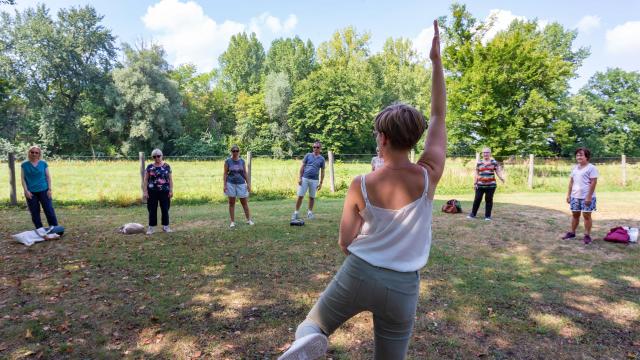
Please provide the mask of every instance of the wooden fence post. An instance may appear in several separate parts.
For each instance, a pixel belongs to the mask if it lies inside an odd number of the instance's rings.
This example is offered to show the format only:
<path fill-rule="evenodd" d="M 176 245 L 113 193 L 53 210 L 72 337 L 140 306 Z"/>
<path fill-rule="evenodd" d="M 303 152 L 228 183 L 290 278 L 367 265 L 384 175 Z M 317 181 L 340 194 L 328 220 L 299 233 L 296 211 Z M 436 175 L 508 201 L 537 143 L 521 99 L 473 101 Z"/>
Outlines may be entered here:
<path fill-rule="evenodd" d="M 147 200 L 144 197 L 144 193 L 145 189 L 144 186 L 145 166 L 145 153 L 143 152 L 139 152 L 140 173 L 141 178 L 141 182 L 142 202 L 146 203 Z"/>
<path fill-rule="evenodd" d="M 335 183 L 334 162 L 334 153 L 331 151 L 328 152 L 329 162 L 329 170 L 330 186 L 330 190 L 333 194 L 335 191 Z"/>
<path fill-rule="evenodd" d="M 250 189 L 252 180 L 251 182 L 252 176 L 251 178 L 252 170 L 252 153 L 253 152 L 249 151 L 247 153 L 247 183 Z"/>
<path fill-rule="evenodd" d="M 413 163 L 415 163 L 415 149 L 411 149 L 410 160 Z"/>
<path fill-rule="evenodd" d="M 531 154 L 529 156 L 529 168 L 528 183 L 528 187 L 529 189 L 533 189 L 534 168 L 534 156 L 535 155 Z"/>
<path fill-rule="evenodd" d="M 13 153 L 9 153 L 8 155 L 8 159 L 10 187 L 10 204 L 13 205 L 17 205 L 16 179 L 15 168 L 15 154 Z"/>
<path fill-rule="evenodd" d="M 622 154 L 621 158 L 622 176 L 622 186 L 625 187 L 626 185 L 626 155 Z"/>

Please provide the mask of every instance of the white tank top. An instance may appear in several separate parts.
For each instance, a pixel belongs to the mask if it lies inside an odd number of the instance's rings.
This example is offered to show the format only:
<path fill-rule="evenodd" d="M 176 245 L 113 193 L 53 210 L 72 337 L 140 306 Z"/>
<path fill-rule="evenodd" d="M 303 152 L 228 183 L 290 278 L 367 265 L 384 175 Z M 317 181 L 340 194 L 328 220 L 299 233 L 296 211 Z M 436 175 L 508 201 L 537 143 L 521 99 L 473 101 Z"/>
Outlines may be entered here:
<path fill-rule="evenodd" d="M 420 270 L 427 262 L 431 244 L 432 201 L 427 198 L 428 182 L 428 173 L 424 168 L 424 190 L 421 196 L 411 203 L 397 210 L 383 208 L 374 206 L 369 202 L 365 182 L 365 175 L 361 175 L 361 189 L 366 206 L 360 213 L 364 222 L 359 234 L 348 248 L 351 253 L 373 265 L 401 272 L 408 272 Z"/>

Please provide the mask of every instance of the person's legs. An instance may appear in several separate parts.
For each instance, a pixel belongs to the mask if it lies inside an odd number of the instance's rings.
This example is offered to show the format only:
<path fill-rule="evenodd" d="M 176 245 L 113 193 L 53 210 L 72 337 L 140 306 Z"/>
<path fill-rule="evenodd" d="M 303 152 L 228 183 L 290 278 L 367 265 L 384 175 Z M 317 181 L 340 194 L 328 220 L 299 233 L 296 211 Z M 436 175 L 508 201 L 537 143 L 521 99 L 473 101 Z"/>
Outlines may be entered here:
<path fill-rule="evenodd" d="M 489 188 L 485 189 L 485 218 L 491 218 L 493 203 L 493 197 L 496 190 L 496 188 Z"/>
<path fill-rule="evenodd" d="M 158 195 L 156 191 L 148 191 L 147 207 L 149 215 L 149 222 L 148 224 L 150 227 L 157 226 L 157 215 L 158 199 Z"/>
<path fill-rule="evenodd" d="M 32 193 L 32 197 L 31 199 L 27 199 L 27 204 L 31 215 L 32 221 L 37 230 L 37 228 L 39 228 L 43 227 L 42 220 L 41 222 L 40 207 L 40 202 L 38 199 L 37 193 Z"/>
<path fill-rule="evenodd" d="M 315 202 L 315 198 L 310 196 L 309 197 L 309 202 L 308 209 L 309 211 L 313 211 L 313 209 Z"/>
<path fill-rule="evenodd" d="M 296 339 L 315 333 L 320 332 L 327 336 L 333 333 L 339 326 L 358 313 L 363 311 L 363 307 L 357 303 L 357 298 L 363 283 L 363 276 L 361 268 L 358 263 L 364 261 L 352 255 L 346 258 L 342 266 L 308 314 L 305 320 L 298 327 L 296 331 Z"/>
<path fill-rule="evenodd" d="M 53 206 L 52 199 L 48 196 L 46 192 L 41 193 L 44 196 L 40 196 L 40 201 L 47 220 L 49 226 L 57 226 L 58 224 L 57 218 Z"/>
<path fill-rule="evenodd" d="M 472 207 L 472 212 L 471 210 L 470 216 L 475 217 L 476 215 L 482 200 L 483 192 L 481 188 L 477 188 L 476 190 L 475 188 L 475 195 Z"/>
<path fill-rule="evenodd" d="M 163 226 L 168 226 L 169 224 L 169 216 L 170 202 L 169 193 L 166 191 L 161 191 L 163 192 L 159 192 L 159 201 L 161 212 L 161 222 Z"/>
<path fill-rule="evenodd" d="M 240 201 L 243 208 L 246 219 L 249 220 L 251 219 L 250 215 L 250 211 L 248 205 L 248 199 L 246 198 L 240 198 Z"/>
<path fill-rule="evenodd" d="M 575 234 L 578 226 L 579 224 L 581 212 L 579 211 L 573 211 L 572 214 L 571 229 L 571 233 Z"/>
<path fill-rule="evenodd" d="M 375 359 L 405 359 L 408 348 L 415 320 L 415 316 L 419 294 L 419 285 L 420 281 L 418 272 L 402 273 L 383 269 L 378 276 L 378 285 L 375 289 L 381 289 L 381 292 L 375 294 L 371 310 L 373 312 L 375 344 Z"/>
<path fill-rule="evenodd" d="M 592 221 L 591 212 L 584 212 L 582 213 L 584 220 L 584 226 L 585 230 L 584 234 L 586 235 L 590 235 L 591 230 L 592 226 Z M 578 216 L 578 220 L 579 222 L 579 218 Z"/>
<path fill-rule="evenodd" d="M 228 197 L 229 208 L 229 212 L 230 218 L 232 223 L 235 222 L 235 205 L 236 199 L 237 198 L 229 196 L 231 197 Z"/>

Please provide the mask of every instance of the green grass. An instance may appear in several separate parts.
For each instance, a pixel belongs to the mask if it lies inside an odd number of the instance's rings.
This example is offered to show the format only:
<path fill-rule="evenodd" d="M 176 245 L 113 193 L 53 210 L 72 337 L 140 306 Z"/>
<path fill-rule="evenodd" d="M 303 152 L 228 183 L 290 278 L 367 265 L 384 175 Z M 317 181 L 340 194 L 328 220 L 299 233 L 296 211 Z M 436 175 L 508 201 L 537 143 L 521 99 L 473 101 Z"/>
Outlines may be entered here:
<path fill-rule="evenodd" d="M 146 211 L 141 205 L 124 208 L 59 208 L 59 217 L 68 230 L 63 239 L 27 247 L 8 241 L 8 235 L 31 227 L 27 211 L 15 208 L 0 209 L 0 301 L 0 359 L 51 358 L 275 359 L 292 339 L 295 327 L 304 317 L 344 259 L 336 244 L 342 199 L 319 198 L 316 210 L 317 219 L 302 227 L 290 227 L 287 222 L 294 203 L 290 200 L 249 202 L 257 224 L 228 230 L 227 206 L 218 204 L 171 207 L 173 234 L 123 236 L 115 233 L 117 226 L 130 221 L 145 223 Z M 578 241 L 562 241 L 557 238 L 567 229 L 569 217 L 562 195 L 550 193 L 497 193 L 493 223 L 437 212 L 445 196 L 434 205 L 433 243 L 429 264 L 421 271 L 421 292 L 408 359 L 547 358 L 638 359 L 640 353 L 640 287 L 640 246 L 610 244 L 599 240 L 613 225 L 640 224 L 640 192 L 599 192 L 599 210 L 594 215 L 594 243 L 587 247 Z M 362 313 L 348 322 L 332 336 L 328 359 L 371 359 L 373 346 L 371 314 Z M 470 194 L 462 197 L 464 210 L 469 209 Z"/>
<path fill-rule="evenodd" d="M 139 163 L 135 161 L 95 161 L 55 160 L 49 162 L 52 175 L 55 200 L 58 205 L 111 205 L 126 206 L 139 203 L 141 198 Z M 172 167 L 175 185 L 174 204 L 199 204 L 225 201 L 222 189 L 223 161 L 184 161 L 168 159 Z M 279 160 L 259 157 L 254 159 L 252 167 L 253 200 L 267 200 L 288 198 L 295 195 L 300 162 L 295 160 Z M 500 192 L 509 193 L 530 191 L 535 192 L 566 192 L 571 165 L 568 161 L 547 161 L 535 165 L 534 190 L 527 189 L 528 167 L 525 163 L 505 164 L 507 183 L 500 186 Z M 444 175 L 438 187 L 438 194 L 463 194 L 471 191 L 474 167 L 472 159 L 448 159 Z M 597 191 L 640 191 L 640 163 L 627 165 L 627 184 L 624 188 L 621 183 L 621 169 L 619 164 L 598 164 L 600 175 Z M 342 197 L 354 176 L 368 172 L 370 168 L 369 162 L 338 161 L 335 165 L 335 175 L 336 193 L 330 193 L 328 169 L 320 196 Z M 0 204 L 6 204 L 9 198 L 8 171 L 0 171 Z M 18 198 L 23 199 L 21 187 L 18 180 Z M 0 167 L 6 168 L 6 163 L 0 163 Z"/>

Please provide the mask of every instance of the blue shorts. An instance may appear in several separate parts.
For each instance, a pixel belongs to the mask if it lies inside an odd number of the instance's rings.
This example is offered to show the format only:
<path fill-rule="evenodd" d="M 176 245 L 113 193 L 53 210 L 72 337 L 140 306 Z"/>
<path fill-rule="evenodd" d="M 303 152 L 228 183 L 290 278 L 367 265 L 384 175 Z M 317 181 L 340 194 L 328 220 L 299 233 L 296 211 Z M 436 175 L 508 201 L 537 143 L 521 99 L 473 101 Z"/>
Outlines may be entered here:
<path fill-rule="evenodd" d="M 235 184 L 227 182 L 227 190 L 225 193 L 226 196 L 230 197 L 247 198 L 249 195 L 246 183 L 240 184 Z"/>
<path fill-rule="evenodd" d="M 591 212 L 596 211 L 596 197 L 592 197 L 592 201 L 590 205 L 588 207 L 585 203 L 584 199 L 579 199 L 571 197 L 570 200 L 570 210 L 573 212 Z"/>

